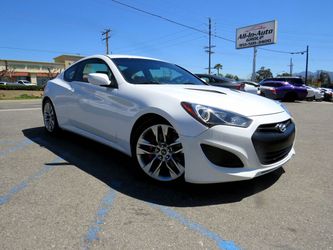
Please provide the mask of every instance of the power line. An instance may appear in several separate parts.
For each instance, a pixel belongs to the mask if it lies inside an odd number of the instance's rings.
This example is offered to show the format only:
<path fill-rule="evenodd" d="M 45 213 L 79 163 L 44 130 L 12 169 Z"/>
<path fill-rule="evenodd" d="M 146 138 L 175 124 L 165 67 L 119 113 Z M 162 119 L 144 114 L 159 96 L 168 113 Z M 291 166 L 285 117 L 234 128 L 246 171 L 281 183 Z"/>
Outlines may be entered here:
<path fill-rule="evenodd" d="M 134 10 L 141 12 L 154 17 L 161 19 L 174 24 L 194 30 L 198 32 L 205 33 L 203 34 L 208 34 L 208 32 L 199 29 L 188 25 L 184 24 L 181 23 L 170 19 L 154 13 L 141 9 L 138 8 L 121 2 L 116 0 L 110 0 L 118 4 Z"/>
<path fill-rule="evenodd" d="M 2 49 L 16 50 L 29 51 L 39 52 L 50 53 L 55 53 L 66 54 L 81 55 L 81 53 L 73 52 L 58 51 L 54 50 L 45 50 L 41 49 L 25 48 L 14 47 L 6 46 L 0 46 L 0 49 Z"/>
<path fill-rule="evenodd" d="M 278 50 L 263 48 L 258 48 L 258 49 L 266 51 L 278 53 L 287 54 L 291 54 L 294 52 L 286 51 Z"/>
<path fill-rule="evenodd" d="M 127 7 L 134 10 L 141 12 L 154 17 L 161 19 L 174 24 L 190 29 L 204 34 L 209 35 L 209 32 L 202 30 L 199 29 L 195 27 L 181 23 L 154 13 L 138 8 L 121 2 L 116 0 L 111 0 L 111 1 L 123 6 Z M 213 34 L 212 35 L 212 36 L 229 42 L 235 43 L 235 41 L 224 37 Z"/>
<path fill-rule="evenodd" d="M 156 38 L 143 41 L 136 41 L 137 46 L 132 46 L 131 51 L 134 49 L 134 50 L 142 48 L 146 48 L 148 46 L 152 46 L 158 44 L 158 46 L 165 44 L 166 46 L 170 44 L 170 42 L 174 42 L 184 38 L 191 38 L 194 34 L 196 38 L 198 34 L 193 32 L 190 34 L 184 34 L 184 31 L 188 29 L 183 29 L 180 31 L 176 32 L 162 36 Z M 117 50 L 121 50 L 128 49 L 128 46 L 124 46 L 126 47 L 118 47 L 113 49 L 114 51 Z M 207 37 L 203 35 L 201 35 L 200 38 L 205 37 Z M 178 34 L 181 33 L 183 34 L 177 36 L 176 34 Z M 169 38 L 167 37 L 173 37 L 171 38 L 167 39 Z"/>
<path fill-rule="evenodd" d="M 110 0 L 113 2 L 126 7 L 140 12 L 154 17 L 158 18 L 177 25 L 196 31 L 207 35 L 210 35 L 209 32 L 202 30 L 199 29 L 195 27 L 181 23 L 154 13 L 144 10 L 128 4 L 121 2 L 117 0 Z M 291 54 L 295 52 L 288 51 L 278 50 L 262 48 L 258 48 L 259 50 L 263 50 L 276 53 L 289 54 Z M 231 43 L 235 43 L 235 40 L 223 37 L 215 34 L 211 34 L 211 36 L 217 38 Z"/>

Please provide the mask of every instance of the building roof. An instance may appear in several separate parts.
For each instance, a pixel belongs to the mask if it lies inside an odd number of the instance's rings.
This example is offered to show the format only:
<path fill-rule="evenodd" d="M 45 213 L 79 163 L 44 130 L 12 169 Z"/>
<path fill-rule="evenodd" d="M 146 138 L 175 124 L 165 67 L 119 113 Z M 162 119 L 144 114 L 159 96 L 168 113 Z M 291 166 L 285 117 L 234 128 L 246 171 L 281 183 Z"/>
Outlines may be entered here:
<path fill-rule="evenodd" d="M 85 56 L 76 55 L 72 55 L 64 54 L 59 56 L 58 56 L 54 58 L 54 61 L 57 62 L 72 61 L 76 61 L 83 58 Z"/>

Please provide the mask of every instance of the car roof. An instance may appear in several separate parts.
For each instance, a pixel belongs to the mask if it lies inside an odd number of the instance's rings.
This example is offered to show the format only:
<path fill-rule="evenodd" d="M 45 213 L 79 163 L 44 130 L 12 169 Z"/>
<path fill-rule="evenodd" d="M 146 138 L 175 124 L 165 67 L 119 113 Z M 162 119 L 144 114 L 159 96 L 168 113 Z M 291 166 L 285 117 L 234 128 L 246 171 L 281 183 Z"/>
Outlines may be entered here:
<path fill-rule="evenodd" d="M 108 54 L 107 56 L 112 59 L 120 58 L 124 58 L 139 59 L 147 59 L 152 60 L 161 61 L 161 60 L 154 58 L 139 56 L 130 55 L 118 54 Z M 98 56 L 100 56 L 99 54 Z"/>
<path fill-rule="evenodd" d="M 289 83 L 287 81 L 279 80 L 268 80 L 263 82 L 260 84 L 269 83 L 267 82 L 272 83 Z"/>
<path fill-rule="evenodd" d="M 291 79 L 289 80 L 298 79 L 303 79 L 301 77 L 297 77 L 285 76 L 287 77 L 281 76 L 277 76 L 279 77 L 270 77 L 263 80 L 279 79 Z"/>
<path fill-rule="evenodd" d="M 115 54 L 101 55 L 103 54 L 94 54 L 96 55 L 87 56 L 82 58 L 69 66 L 65 69 L 65 71 L 73 66 L 82 62 L 88 59 L 93 59 L 97 58 L 105 60 L 107 58 L 111 59 L 124 58 L 144 59 L 159 61 L 166 62 L 158 59 L 146 57 L 140 56 L 127 55 Z M 61 77 L 62 74 L 57 75 L 60 77 Z"/>
<path fill-rule="evenodd" d="M 204 76 L 211 77 L 223 80 L 230 81 L 237 81 L 235 80 L 230 78 L 222 77 L 217 75 L 203 74 L 196 74 L 194 75 L 200 76 Z"/>

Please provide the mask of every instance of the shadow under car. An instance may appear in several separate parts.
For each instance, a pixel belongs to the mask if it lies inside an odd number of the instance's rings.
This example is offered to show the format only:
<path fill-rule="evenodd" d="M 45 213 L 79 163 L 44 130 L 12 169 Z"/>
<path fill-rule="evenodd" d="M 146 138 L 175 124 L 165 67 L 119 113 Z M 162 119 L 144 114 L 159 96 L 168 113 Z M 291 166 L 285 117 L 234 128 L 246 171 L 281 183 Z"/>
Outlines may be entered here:
<path fill-rule="evenodd" d="M 36 127 L 23 130 L 23 134 L 29 139 L 60 157 L 72 165 L 103 182 L 111 188 L 123 194 L 143 201 L 160 205 L 179 207 L 190 207 L 220 204 L 238 202 L 247 197 L 251 196 L 268 188 L 276 182 L 284 172 L 283 167 L 263 176 L 250 180 L 230 183 L 210 184 L 193 184 L 182 182 L 178 182 L 170 184 L 166 183 L 159 183 L 145 177 L 128 156 L 104 145 L 69 132 L 63 131 L 56 137 L 48 134 L 43 127 Z"/>

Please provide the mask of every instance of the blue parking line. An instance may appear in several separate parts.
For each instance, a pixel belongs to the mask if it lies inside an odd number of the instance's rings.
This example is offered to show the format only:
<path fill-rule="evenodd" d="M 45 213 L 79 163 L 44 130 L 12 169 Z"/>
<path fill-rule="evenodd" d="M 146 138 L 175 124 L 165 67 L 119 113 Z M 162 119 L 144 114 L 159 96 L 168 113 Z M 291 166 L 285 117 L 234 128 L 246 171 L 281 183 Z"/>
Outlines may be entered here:
<path fill-rule="evenodd" d="M 4 150 L 0 152 L 0 158 L 2 158 L 6 156 L 11 153 L 13 153 L 25 147 L 34 143 L 34 142 L 28 139 L 26 139 L 22 141 L 14 146 Z"/>
<path fill-rule="evenodd" d="M 6 139 L 0 139 L 0 145 L 13 144 L 14 140 Z"/>
<path fill-rule="evenodd" d="M 177 221 L 203 236 L 215 241 L 215 242 L 219 249 L 232 250 L 237 250 L 241 249 L 240 247 L 236 246 L 236 244 L 232 241 L 227 241 L 221 238 L 219 235 L 212 231 L 197 223 L 191 221 L 172 209 L 168 207 L 160 205 L 149 203 L 147 203 L 151 206 L 157 208 L 167 216 Z"/>
<path fill-rule="evenodd" d="M 57 166 L 51 165 L 44 165 L 39 171 L 34 174 L 30 176 L 25 180 L 24 180 L 9 190 L 5 195 L 1 196 L 0 197 L 0 206 L 5 204 L 9 202 L 12 198 L 15 195 L 19 192 L 28 187 L 30 183 L 40 178 L 52 169 L 56 167 Z M 56 163 L 59 161 L 64 161 L 62 158 L 58 157 L 51 162 L 52 163 Z"/>
<path fill-rule="evenodd" d="M 90 225 L 86 234 L 83 245 L 83 249 L 88 250 L 91 246 L 93 242 L 99 240 L 99 239 L 98 235 L 101 230 L 101 225 L 103 225 L 105 221 L 105 219 L 108 213 L 112 207 L 114 199 L 115 199 L 116 193 L 113 189 L 110 189 L 106 195 L 103 198 L 100 203 L 98 211 L 96 213 L 96 218 L 93 224 Z"/>

